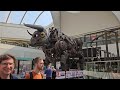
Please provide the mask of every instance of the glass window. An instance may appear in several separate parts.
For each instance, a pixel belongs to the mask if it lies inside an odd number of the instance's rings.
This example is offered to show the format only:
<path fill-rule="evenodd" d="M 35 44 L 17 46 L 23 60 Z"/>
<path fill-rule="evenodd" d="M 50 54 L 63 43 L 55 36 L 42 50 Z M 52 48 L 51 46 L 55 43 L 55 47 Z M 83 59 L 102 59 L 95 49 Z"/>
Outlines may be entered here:
<path fill-rule="evenodd" d="M 28 11 L 25 16 L 21 24 L 25 23 L 28 24 L 33 24 L 36 19 L 38 16 L 42 11 Z M 44 18 L 45 18 L 45 17 L 44 16 Z"/>
<path fill-rule="evenodd" d="M 51 12 L 50 11 L 46 11 L 42 13 L 42 14 L 38 19 L 35 24 L 38 25 L 46 26 L 52 23 L 53 21 L 51 14 Z"/>
<path fill-rule="evenodd" d="M 26 11 L 12 11 L 7 22 L 8 23 L 12 23 L 19 24 L 25 12 Z"/>
<path fill-rule="evenodd" d="M 6 22 L 6 20 L 10 11 L 0 11 L 0 22 Z"/>
<path fill-rule="evenodd" d="M 50 11 L 0 11 L 0 22 L 8 23 L 19 24 L 24 24 L 22 23 L 30 24 L 34 24 L 43 26 L 47 26 L 53 22 L 53 19 Z"/>

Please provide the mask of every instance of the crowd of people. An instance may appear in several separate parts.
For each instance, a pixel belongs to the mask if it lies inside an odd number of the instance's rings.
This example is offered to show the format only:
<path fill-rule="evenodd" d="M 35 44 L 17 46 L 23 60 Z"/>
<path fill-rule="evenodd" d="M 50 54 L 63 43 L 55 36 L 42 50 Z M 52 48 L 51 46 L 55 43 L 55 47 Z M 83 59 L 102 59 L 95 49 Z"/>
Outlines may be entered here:
<path fill-rule="evenodd" d="M 34 67 L 33 70 L 30 71 L 25 73 L 25 75 L 24 79 L 55 79 L 56 77 L 56 71 L 55 67 L 51 65 L 51 63 L 48 64 L 46 69 L 44 71 L 44 61 L 41 57 L 37 57 L 34 59 L 33 60 Z M 21 79 L 19 78 L 15 75 L 14 74 L 13 75 L 16 61 L 16 59 L 13 55 L 9 54 L 2 54 L 4 55 L 0 55 L 0 79 Z"/>

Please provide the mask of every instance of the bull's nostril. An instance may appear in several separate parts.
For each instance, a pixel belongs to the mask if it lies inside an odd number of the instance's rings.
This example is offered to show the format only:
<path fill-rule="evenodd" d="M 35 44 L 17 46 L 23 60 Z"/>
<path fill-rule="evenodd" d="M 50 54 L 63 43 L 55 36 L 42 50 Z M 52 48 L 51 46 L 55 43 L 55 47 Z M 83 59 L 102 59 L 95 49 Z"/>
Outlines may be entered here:
<path fill-rule="evenodd" d="M 29 44 L 29 46 L 32 46 L 32 44 Z"/>

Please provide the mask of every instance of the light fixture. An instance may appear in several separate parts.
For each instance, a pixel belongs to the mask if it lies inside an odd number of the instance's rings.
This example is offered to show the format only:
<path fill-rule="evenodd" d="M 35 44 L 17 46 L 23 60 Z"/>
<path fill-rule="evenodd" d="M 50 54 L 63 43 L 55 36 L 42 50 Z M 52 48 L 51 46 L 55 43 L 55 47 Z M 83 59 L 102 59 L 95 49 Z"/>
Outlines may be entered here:
<path fill-rule="evenodd" d="M 74 13 L 80 13 L 80 11 L 67 11 L 65 12 Z"/>

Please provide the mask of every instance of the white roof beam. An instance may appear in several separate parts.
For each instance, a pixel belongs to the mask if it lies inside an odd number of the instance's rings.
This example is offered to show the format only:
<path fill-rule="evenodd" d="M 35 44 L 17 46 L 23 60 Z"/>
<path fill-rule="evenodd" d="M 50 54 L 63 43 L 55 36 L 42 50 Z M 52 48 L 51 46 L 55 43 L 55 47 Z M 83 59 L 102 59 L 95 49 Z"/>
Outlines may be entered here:
<path fill-rule="evenodd" d="M 51 16 L 52 14 L 53 21 L 55 28 L 57 28 L 61 30 L 61 20 L 60 11 L 51 11 Z"/>

